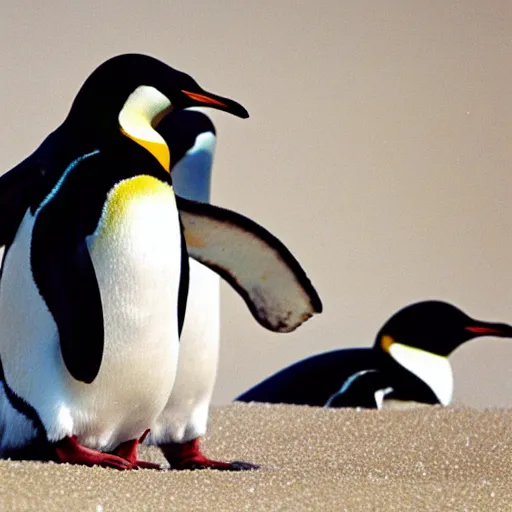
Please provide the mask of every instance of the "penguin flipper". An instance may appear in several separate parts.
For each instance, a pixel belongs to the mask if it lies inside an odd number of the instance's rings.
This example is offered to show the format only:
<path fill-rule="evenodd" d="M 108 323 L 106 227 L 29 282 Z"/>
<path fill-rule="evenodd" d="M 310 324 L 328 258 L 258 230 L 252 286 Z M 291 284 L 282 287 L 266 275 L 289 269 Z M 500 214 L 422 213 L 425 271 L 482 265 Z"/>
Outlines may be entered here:
<path fill-rule="evenodd" d="M 275 332 L 291 332 L 297 328 L 314 314 L 322 312 L 322 303 L 315 289 L 299 263 L 282 242 L 260 225 L 238 213 L 209 204 L 196 202 L 177 196 L 177 203 L 183 226 L 189 256 L 210 268 L 227 281 L 242 297 L 256 320 L 264 327 Z"/>
<path fill-rule="evenodd" d="M 57 325 L 62 356 L 69 373 L 77 380 L 90 384 L 98 374 L 103 354 L 104 336 L 103 311 L 99 287 L 90 254 L 84 237 L 66 237 L 62 230 L 44 219 L 37 219 L 34 228 L 31 251 L 31 262 L 34 278 L 40 292 Z"/>

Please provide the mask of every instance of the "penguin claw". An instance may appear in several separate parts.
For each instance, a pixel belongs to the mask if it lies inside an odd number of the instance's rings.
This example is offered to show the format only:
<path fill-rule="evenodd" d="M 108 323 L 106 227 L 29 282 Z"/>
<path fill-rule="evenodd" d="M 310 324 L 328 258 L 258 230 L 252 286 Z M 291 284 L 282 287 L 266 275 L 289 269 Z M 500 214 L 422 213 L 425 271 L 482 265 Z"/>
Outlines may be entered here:
<path fill-rule="evenodd" d="M 188 470 L 209 469 L 225 471 L 233 471 L 252 470 L 259 469 L 258 465 L 241 461 L 225 462 L 218 461 L 205 457 L 202 453 L 199 446 L 199 439 L 195 439 L 184 443 L 170 443 L 159 446 L 168 461 L 172 470 Z"/>
<path fill-rule="evenodd" d="M 160 464 L 139 460 L 137 458 L 137 451 L 139 444 L 143 443 L 150 431 L 148 428 L 139 439 L 127 441 L 121 444 L 114 450 L 113 455 L 121 458 L 127 461 L 133 465 L 135 469 L 153 469 L 160 470 L 161 468 Z"/>
<path fill-rule="evenodd" d="M 84 447 L 78 443 L 76 436 L 68 436 L 55 444 L 55 449 L 56 461 L 60 463 L 66 463 L 78 465 L 94 466 L 98 466 L 120 470 L 135 469 L 136 467 L 132 462 L 112 454 L 104 453 Z"/>
<path fill-rule="evenodd" d="M 109 454 L 102 454 L 102 461 L 99 465 L 103 467 L 121 470 L 130 470 L 137 469 L 137 466 L 129 461 L 123 459 Z"/>

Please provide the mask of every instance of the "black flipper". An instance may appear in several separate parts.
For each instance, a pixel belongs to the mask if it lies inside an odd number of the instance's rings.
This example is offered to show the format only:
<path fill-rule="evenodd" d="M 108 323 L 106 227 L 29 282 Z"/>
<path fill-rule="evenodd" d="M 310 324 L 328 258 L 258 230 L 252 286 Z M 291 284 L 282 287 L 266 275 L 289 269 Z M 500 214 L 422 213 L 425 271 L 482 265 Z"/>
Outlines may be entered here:
<path fill-rule="evenodd" d="M 88 172 L 93 173 L 95 169 L 101 172 L 101 160 L 89 159 L 93 152 L 78 159 L 70 165 L 61 181 L 38 209 L 32 235 L 31 252 L 31 266 L 36 285 L 57 325 L 62 356 L 68 370 L 75 379 L 90 384 L 98 374 L 103 354 L 104 342 L 104 332 L 103 311 L 100 292 L 95 272 L 86 241 L 87 236 L 91 234 L 98 222 L 108 186 L 102 187 L 98 182 L 95 195 L 88 179 L 84 179 Z"/>
<path fill-rule="evenodd" d="M 40 292 L 58 327 L 62 356 L 69 372 L 76 379 L 90 384 L 98 374 L 103 354 L 104 338 L 103 312 L 100 293 L 94 269 L 86 243 L 85 238 L 75 239 L 59 229 L 46 216 L 37 219 L 33 235 L 31 253 L 31 262 L 34 278 Z"/>
<path fill-rule="evenodd" d="M 165 182 L 169 179 L 169 174 L 150 158 L 148 163 L 147 151 L 120 134 L 119 149 L 110 153 L 95 150 L 74 159 L 59 176 L 57 183 L 47 193 L 35 212 L 36 218 L 32 234 L 31 263 L 35 282 L 57 325 L 63 359 L 70 374 L 80 382 L 91 383 L 97 375 L 101 364 L 104 347 L 104 326 L 101 296 L 86 240 L 97 228 L 108 193 L 116 183 L 136 175 L 134 169 L 146 169 L 148 173 Z M 180 294 L 185 296 L 187 279 L 180 288 Z M 182 307 L 184 315 L 185 302 Z"/>
<path fill-rule="evenodd" d="M 282 242 L 260 225 L 238 213 L 209 204 L 196 202 L 177 196 L 177 203 L 181 218 L 189 256 L 204 264 L 219 274 L 241 295 L 256 320 L 267 329 L 277 332 L 290 332 L 297 328 L 314 314 L 322 312 L 322 303 L 316 291 L 300 264 Z"/>

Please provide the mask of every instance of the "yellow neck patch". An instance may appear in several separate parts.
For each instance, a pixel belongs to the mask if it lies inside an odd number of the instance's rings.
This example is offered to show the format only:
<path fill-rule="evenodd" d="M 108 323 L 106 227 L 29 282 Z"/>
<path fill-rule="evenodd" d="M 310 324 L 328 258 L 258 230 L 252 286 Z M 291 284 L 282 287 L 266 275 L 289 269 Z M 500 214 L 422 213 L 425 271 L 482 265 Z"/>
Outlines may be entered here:
<path fill-rule="evenodd" d="M 133 202 L 142 197 L 155 196 L 159 197 L 166 201 L 170 200 L 175 201 L 173 189 L 171 186 L 151 176 L 145 175 L 140 175 L 123 181 L 116 185 L 109 193 L 103 209 L 99 238 L 110 235 L 121 223 L 125 221 L 130 214 L 130 208 Z"/>
<path fill-rule="evenodd" d="M 389 350 L 392 344 L 396 342 L 394 340 L 391 336 L 385 335 L 383 335 L 380 342 L 381 347 L 385 352 L 389 353 Z"/>
<path fill-rule="evenodd" d="M 141 146 L 150 152 L 159 162 L 166 171 L 170 173 L 170 152 L 168 147 L 166 143 L 139 138 L 127 132 L 121 127 L 121 132 L 126 136 L 133 140 Z"/>

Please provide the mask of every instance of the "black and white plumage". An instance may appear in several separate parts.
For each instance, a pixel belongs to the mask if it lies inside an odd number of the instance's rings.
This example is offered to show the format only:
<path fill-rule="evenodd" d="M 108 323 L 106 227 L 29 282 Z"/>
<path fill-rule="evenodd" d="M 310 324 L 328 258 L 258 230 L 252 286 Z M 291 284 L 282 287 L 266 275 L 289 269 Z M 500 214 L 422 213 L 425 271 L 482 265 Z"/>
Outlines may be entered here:
<path fill-rule="evenodd" d="M 265 379 L 240 395 L 234 400 L 245 402 L 287 403 L 301 405 L 324 406 L 349 378 L 359 372 L 367 370 L 377 370 L 393 390 L 385 395 L 384 408 L 388 404 L 408 406 L 412 403 L 448 405 L 451 401 L 454 387 L 452 367 L 447 357 L 461 344 L 481 336 L 512 337 L 512 326 L 501 323 L 492 323 L 473 319 L 453 305 L 440 301 L 425 301 L 406 306 L 393 315 L 378 332 L 374 346 L 370 348 L 357 348 L 336 350 L 310 356 L 287 367 Z M 360 401 L 361 406 L 366 399 L 361 396 Z M 357 405 L 357 400 L 352 400 L 352 404 Z"/>
<path fill-rule="evenodd" d="M 152 126 L 170 111 L 195 105 L 207 105 L 247 118 L 246 109 L 231 100 L 204 91 L 191 77 L 147 56 L 131 54 L 114 57 L 95 70 L 81 88 L 64 123 L 47 138 L 36 152 L 0 179 L 0 204 L 6 220 L 0 228 L 0 242 L 6 246 L 0 284 L 0 355 L 2 368 L 0 396 L 1 456 L 45 458 L 74 463 L 122 468 L 148 467 L 136 459 L 137 444 L 162 411 L 172 390 L 177 366 L 180 328 L 183 322 L 188 286 L 188 259 L 170 174 L 169 148 Z"/>
<path fill-rule="evenodd" d="M 220 278 L 217 272 L 240 294 L 258 322 L 268 329 L 279 332 L 288 332 L 295 329 L 312 315 L 321 311 L 321 304 L 316 292 L 299 264 L 285 246 L 265 229 L 249 219 L 232 211 L 210 205 L 210 186 L 216 135 L 214 125 L 204 113 L 188 109 L 169 114 L 157 128 L 170 148 L 173 180 L 190 257 L 189 291 L 183 328 L 180 339 L 178 371 L 174 387 L 164 411 L 152 426 L 146 442 L 159 446 L 173 468 L 211 468 L 227 470 L 249 469 L 256 466 L 247 463 L 214 461 L 204 456 L 199 447 L 199 439 L 206 431 L 209 407 L 216 377 L 220 338 Z M 196 217 L 200 211 L 208 211 L 208 216 Z"/>

